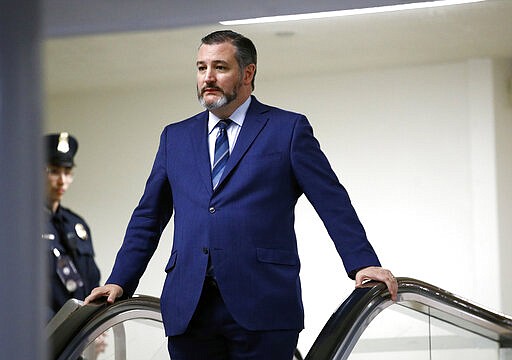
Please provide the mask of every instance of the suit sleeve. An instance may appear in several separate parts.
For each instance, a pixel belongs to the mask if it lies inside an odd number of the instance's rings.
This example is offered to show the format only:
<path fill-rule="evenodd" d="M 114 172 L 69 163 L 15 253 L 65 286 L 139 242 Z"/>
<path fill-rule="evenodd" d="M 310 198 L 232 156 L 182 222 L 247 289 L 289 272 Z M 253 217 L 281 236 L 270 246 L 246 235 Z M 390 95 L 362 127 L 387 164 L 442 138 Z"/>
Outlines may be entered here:
<path fill-rule="evenodd" d="M 311 126 L 305 117 L 301 116 L 295 126 L 291 146 L 291 160 L 294 173 L 300 187 L 319 215 L 336 247 L 339 254 L 342 259 L 347 274 L 353 279 L 359 269 L 369 266 L 381 266 L 378 258 L 367 238 L 365 231 L 351 203 L 348 193 L 337 178 L 313 133 Z"/>
<path fill-rule="evenodd" d="M 156 157 L 142 197 L 138 205 L 133 212 L 127 228 L 122 246 L 118 252 L 112 272 L 106 283 L 112 283 L 120 285 L 124 291 L 124 296 L 131 296 L 135 292 L 140 279 L 157 247 L 161 235 L 173 212 L 173 203 L 171 190 L 167 175 L 166 164 L 166 155 L 167 127 L 162 133 Z"/>

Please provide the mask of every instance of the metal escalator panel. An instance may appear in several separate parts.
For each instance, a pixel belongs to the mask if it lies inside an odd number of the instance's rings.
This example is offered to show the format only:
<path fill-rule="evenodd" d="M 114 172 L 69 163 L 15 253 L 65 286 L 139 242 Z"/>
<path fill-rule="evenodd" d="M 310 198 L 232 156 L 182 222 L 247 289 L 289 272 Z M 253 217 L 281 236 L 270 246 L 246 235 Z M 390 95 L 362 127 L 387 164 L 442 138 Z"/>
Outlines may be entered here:
<path fill-rule="evenodd" d="M 366 288 L 356 289 L 331 317 L 306 356 L 306 360 L 359 360 L 388 359 L 427 360 L 464 359 L 473 360 L 512 359 L 512 318 L 483 308 L 432 285 L 410 278 L 398 278 L 399 290 L 398 302 L 393 303 L 384 284 L 376 283 L 368 284 Z"/>

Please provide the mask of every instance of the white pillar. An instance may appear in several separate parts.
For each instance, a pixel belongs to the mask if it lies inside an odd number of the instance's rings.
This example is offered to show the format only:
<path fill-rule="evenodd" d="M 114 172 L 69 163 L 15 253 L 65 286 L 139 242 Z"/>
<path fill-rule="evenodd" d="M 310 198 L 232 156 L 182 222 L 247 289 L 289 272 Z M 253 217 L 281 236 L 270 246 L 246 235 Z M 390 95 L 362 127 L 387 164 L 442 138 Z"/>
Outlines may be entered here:
<path fill-rule="evenodd" d="M 470 153 L 472 197 L 473 229 L 474 239 L 468 239 L 468 247 L 472 242 L 476 277 L 474 286 L 477 296 L 474 300 L 492 309 L 499 310 L 501 307 L 499 263 L 499 246 L 497 192 L 495 120 L 494 100 L 493 65 L 492 59 L 476 59 L 468 61 L 468 99 L 469 105 Z M 461 279 L 462 282 L 469 279 Z"/>

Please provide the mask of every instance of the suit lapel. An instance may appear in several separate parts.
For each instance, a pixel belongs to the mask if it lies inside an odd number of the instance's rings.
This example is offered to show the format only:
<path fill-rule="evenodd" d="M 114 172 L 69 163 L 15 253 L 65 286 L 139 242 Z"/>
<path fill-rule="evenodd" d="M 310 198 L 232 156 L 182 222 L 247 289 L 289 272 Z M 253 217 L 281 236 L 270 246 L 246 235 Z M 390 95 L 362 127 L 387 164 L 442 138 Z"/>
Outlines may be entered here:
<path fill-rule="evenodd" d="M 196 161 L 198 172 L 199 170 L 199 177 L 209 193 L 212 193 L 211 170 L 209 155 L 207 127 L 208 119 L 208 112 L 206 111 L 197 115 L 197 121 L 194 121 L 192 127 L 190 134 L 190 140 L 192 144 L 193 150 L 192 158 Z"/>
<path fill-rule="evenodd" d="M 258 102 L 254 96 L 253 96 L 242 127 L 233 151 L 229 158 L 222 176 L 219 182 L 217 189 L 219 189 L 227 176 L 231 173 L 247 151 L 267 122 L 269 118 L 264 114 L 268 111 L 268 107 Z"/>

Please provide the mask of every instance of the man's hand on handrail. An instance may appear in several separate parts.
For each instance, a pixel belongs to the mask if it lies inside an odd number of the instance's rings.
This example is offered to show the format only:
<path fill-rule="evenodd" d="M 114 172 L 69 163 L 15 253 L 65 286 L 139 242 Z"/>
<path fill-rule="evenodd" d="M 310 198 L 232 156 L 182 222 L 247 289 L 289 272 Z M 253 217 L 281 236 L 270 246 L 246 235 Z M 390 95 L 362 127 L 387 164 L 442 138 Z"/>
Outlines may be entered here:
<path fill-rule="evenodd" d="M 90 294 L 86 297 L 84 301 L 84 306 L 100 298 L 105 297 L 108 304 L 111 304 L 115 302 L 115 300 L 123 295 L 123 290 L 121 286 L 114 284 L 106 284 L 103 286 L 97 287 L 92 290 Z"/>
<path fill-rule="evenodd" d="M 397 301 L 398 284 L 396 279 L 390 271 L 386 269 L 379 267 L 371 266 L 362 269 L 357 272 L 355 278 L 356 283 L 355 286 L 357 288 L 362 287 L 364 282 L 371 280 L 379 281 L 385 283 L 389 291 L 392 300 Z"/>

